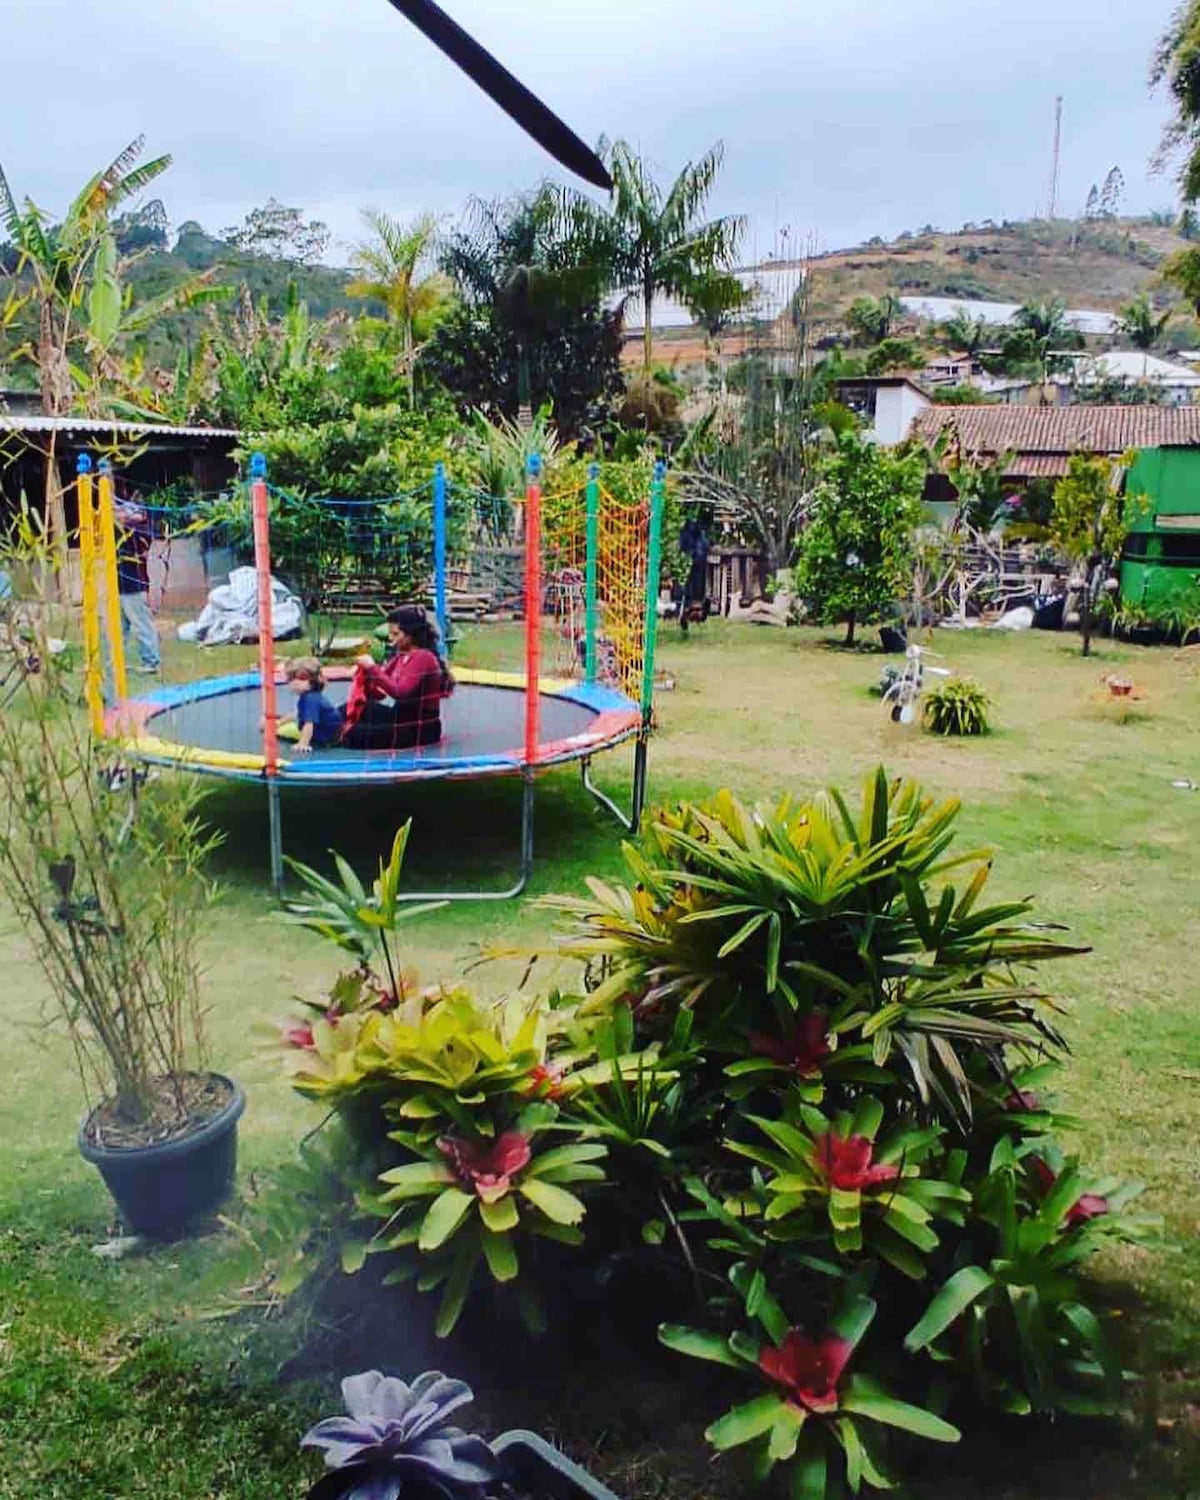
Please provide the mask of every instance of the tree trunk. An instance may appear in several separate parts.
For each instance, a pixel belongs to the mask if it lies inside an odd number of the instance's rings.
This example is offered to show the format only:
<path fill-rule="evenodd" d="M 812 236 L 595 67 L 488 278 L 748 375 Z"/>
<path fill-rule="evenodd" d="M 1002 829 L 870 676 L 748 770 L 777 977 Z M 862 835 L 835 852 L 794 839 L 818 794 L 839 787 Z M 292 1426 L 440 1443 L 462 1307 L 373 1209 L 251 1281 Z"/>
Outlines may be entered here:
<path fill-rule="evenodd" d="M 855 645 L 856 614 L 852 610 L 847 617 L 847 629 L 843 644 L 848 647 Z"/>
<path fill-rule="evenodd" d="M 405 314 L 403 324 L 403 346 L 406 369 L 410 411 L 415 409 L 415 363 L 413 353 L 414 338 L 412 320 L 410 316 Z"/>
<path fill-rule="evenodd" d="M 653 284 L 646 280 L 643 286 L 643 312 L 644 316 L 643 339 L 643 356 L 644 372 L 649 375 L 652 365 L 652 320 Z"/>

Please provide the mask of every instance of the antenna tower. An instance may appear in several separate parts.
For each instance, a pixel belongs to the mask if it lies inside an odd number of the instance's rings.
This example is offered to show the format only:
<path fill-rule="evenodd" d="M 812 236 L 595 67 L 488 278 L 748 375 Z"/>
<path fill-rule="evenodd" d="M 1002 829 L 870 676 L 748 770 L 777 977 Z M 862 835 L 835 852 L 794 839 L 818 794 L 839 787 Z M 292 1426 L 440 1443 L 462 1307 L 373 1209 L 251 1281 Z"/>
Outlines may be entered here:
<path fill-rule="evenodd" d="M 1055 120 L 1052 163 L 1049 192 L 1048 219 L 1053 221 L 1057 215 L 1060 181 L 1061 144 L 1063 109 L 1064 101 L 1062 96 L 1057 96 L 1055 102 Z"/>

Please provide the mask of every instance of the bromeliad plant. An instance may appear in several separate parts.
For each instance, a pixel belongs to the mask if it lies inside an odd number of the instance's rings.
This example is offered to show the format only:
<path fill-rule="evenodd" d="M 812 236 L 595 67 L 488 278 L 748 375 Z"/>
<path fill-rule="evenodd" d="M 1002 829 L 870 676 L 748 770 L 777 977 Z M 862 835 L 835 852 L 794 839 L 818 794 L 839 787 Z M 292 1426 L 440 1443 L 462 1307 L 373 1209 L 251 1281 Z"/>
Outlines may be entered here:
<path fill-rule="evenodd" d="M 831 1241 L 839 1255 L 850 1256 L 866 1248 L 907 1276 L 920 1281 L 926 1274 L 926 1259 L 940 1244 L 932 1223 L 936 1217 L 961 1227 L 971 1196 L 958 1182 L 931 1175 L 928 1165 L 944 1134 L 940 1127 L 900 1123 L 877 1141 L 885 1110 L 880 1100 L 863 1096 L 852 1113 L 845 1111 L 831 1119 L 804 1103 L 793 1104 L 794 1120 L 747 1117 L 771 1141 L 768 1147 L 731 1140 L 729 1149 L 766 1168 L 764 1222 L 768 1237 L 793 1243 Z M 959 1149 L 946 1156 L 942 1170 L 960 1180 L 967 1154 Z"/>
<path fill-rule="evenodd" d="M 693 1009 L 708 1049 L 740 1060 L 759 1055 L 809 1078 L 849 1070 L 843 1081 L 891 1086 L 926 1108 L 935 1096 L 964 1122 L 970 1117 L 972 1084 L 967 1065 L 1010 1045 L 1031 1052 L 1061 1046 L 1055 1005 L 1018 975 L 1027 965 L 1077 952 L 1029 921 L 1028 902 L 981 905 L 992 862 L 986 850 L 950 855 L 959 803 L 934 804 L 912 781 L 890 785 L 881 769 L 868 782 L 857 818 L 838 794 L 750 809 L 724 791 L 706 804 L 664 809 L 656 815 L 640 847 L 625 847 L 630 886 L 591 881 L 592 899 L 561 898 L 551 903 L 574 920 L 559 949 L 604 974 L 583 1004 L 584 1012 L 603 1012 L 620 999 L 632 1005 L 644 1037 L 660 1034 L 680 1008 Z M 891 1074 L 853 1077 L 865 1060 Z M 824 1037 L 806 1034 L 818 1015 L 826 1018 Z M 947 877 L 964 870 L 970 873 L 961 887 Z M 810 1085 L 808 1095 L 817 1103 L 823 1090 Z"/>
<path fill-rule="evenodd" d="M 972 679 L 951 677 L 925 692 L 923 704 L 923 721 L 925 728 L 938 735 L 973 737 L 988 734 L 991 728 L 989 713 L 993 703 L 983 688 Z"/>
<path fill-rule="evenodd" d="M 473 1288 L 513 1282 L 531 1325 L 539 1324 L 538 1275 L 553 1241 L 584 1257 L 613 1256 L 643 1284 L 672 1296 L 689 1287 L 714 1332 L 667 1328 L 663 1341 L 766 1382 L 764 1390 L 709 1428 L 718 1449 L 754 1445 L 758 1473 L 787 1461 L 799 1496 L 888 1483 L 881 1447 L 886 1427 L 945 1442 L 958 1434 L 935 1410 L 968 1387 L 1010 1412 L 1113 1409 L 1122 1380 L 1080 1276 L 1089 1255 L 1107 1238 L 1145 1239 L 1145 1229 L 1118 1213 L 1134 1190 L 1086 1179 L 1054 1143 L 1064 1125 L 1049 1094 L 1064 1048 L 1057 1007 L 1033 980 L 1037 963 L 1074 953 L 1021 902 L 987 902 L 991 854 L 953 850 L 957 803 L 935 804 L 912 782 L 889 783 L 882 770 L 869 780 L 857 812 L 838 794 L 750 809 L 728 794 L 657 812 L 640 844 L 626 848 L 627 884 L 591 883 L 591 899 L 555 902 L 571 922 L 556 952 L 584 962 L 583 994 L 482 1002 L 460 986 L 421 992 L 392 955 L 378 975 L 370 946 L 388 897 L 331 899 L 338 912 L 298 914 L 357 956 L 360 965 L 288 1040 L 295 1085 L 376 1144 L 372 1181 L 356 1201 L 371 1230 L 347 1252 L 351 1268 L 373 1252 L 392 1257 L 391 1278 L 441 1292 L 438 1331 L 452 1328 Z"/>
<path fill-rule="evenodd" d="M 443 1290 L 435 1330 L 443 1337 L 456 1325 L 478 1269 L 484 1264 L 497 1284 L 515 1281 L 520 1269 L 518 1245 L 542 1238 L 576 1246 L 583 1244 L 584 1203 L 572 1188 L 604 1181 L 605 1146 L 568 1137 L 563 1145 L 552 1144 L 559 1111 L 546 1101 L 527 1104 L 509 1128 L 488 1137 L 478 1133 L 441 1135 L 432 1140 L 420 1129 L 393 1132 L 391 1138 L 401 1144 L 410 1160 L 381 1174 L 384 1191 L 363 1199 L 363 1206 L 385 1220 L 367 1249 L 400 1253 L 400 1264 L 387 1278 L 393 1283 L 415 1277 L 420 1291 Z M 518 1289 L 522 1314 L 534 1329 L 545 1326 L 536 1286 L 528 1277 Z"/>
<path fill-rule="evenodd" d="M 732 1408 L 707 1429 L 706 1438 L 720 1452 L 753 1443 L 753 1476 L 764 1480 L 779 1462 L 790 1465 L 792 1496 L 799 1500 L 823 1500 L 827 1493 L 837 1493 L 842 1479 L 856 1495 L 864 1484 L 881 1490 L 894 1487 L 879 1450 L 879 1429 L 894 1428 L 933 1441 L 956 1442 L 960 1431 L 934 1413 L 896 1398 L 870 1376 L 846 1373 L 877 1313 L 876 1302 L 859 1292 L 849 1290 L 817 1336 L 792 1323 L 766 1286 L 764 1275 L 738 1264 L 731 1277 L 744 1294 L 746 1317 L 752 1328 L 740 1328 L 727 1337 L 674 1325 L 660 1327 L 660 1341 L 677 1352 L 729 1367 L 767 1387 L 765 1391 Z"/>

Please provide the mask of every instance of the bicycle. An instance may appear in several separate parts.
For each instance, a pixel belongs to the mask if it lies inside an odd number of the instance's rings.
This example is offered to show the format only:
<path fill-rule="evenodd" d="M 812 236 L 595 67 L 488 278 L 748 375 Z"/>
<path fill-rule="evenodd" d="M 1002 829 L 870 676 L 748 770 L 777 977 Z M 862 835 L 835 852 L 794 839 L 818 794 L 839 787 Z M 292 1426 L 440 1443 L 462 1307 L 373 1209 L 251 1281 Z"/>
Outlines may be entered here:
<path fill-rule="evenodd" d="M 906 661 L 904 669 L 884 689 L 882 696 L 883 705 L 893 722 L 910 726 L 916 719 L 916 705 L 923 690 L 925 673 L 948 678 L 954 674 L 951 669 L 925 665 L 924 657 L 935 654 L 924 647 L 911 643 L 906 649 Z"/>

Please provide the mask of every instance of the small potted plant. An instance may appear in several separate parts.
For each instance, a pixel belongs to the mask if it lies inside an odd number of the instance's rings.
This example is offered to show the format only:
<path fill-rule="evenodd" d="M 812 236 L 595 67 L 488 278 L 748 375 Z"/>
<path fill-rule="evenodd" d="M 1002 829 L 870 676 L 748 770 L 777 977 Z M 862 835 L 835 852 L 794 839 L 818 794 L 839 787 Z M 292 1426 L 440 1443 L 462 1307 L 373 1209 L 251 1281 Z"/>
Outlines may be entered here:
<path fill-rule="evenodd" d="M 218 1205 L 233 1185 L 237 1122 L 246 1102 L 238 1084 L 206 1068 L 197 951 L 201 921 L 214 893 L 203 866 L 214 842 L 197 817 L 198 792 L 186 781 L 140 791 L 134 771 L 114 772 L 110 752 L 91 735 L 80 711 L 76 681 L 39 635 L 51 615 L 43 600 L 25 600 L 22 626 L 0 634 L 0 654 L 17 690 L 0 717 L 0 896 L 20 920 L 43 971 L 60 1019 L 69 1033 L 90 1107 L 77 1137 L 82 1154 L 97 1165 L 132 1232 L 171 1235 Z M 12 576 L 50 577 L 28 535 Z"/>
<path fill-rule="evenodd" d="M 505 1434 L 493 1444 L 452 1424 L 451 1416 L 474 1399 L 467 1384 L 435 1372 L 424 1373 L 410 1384 L 372 1370 L 343 1380 L 341 1388 L 347 1415 L 321 1420 L 304 1436 L 301 1446 L 322 1450 L 327 1470 L 310 1489 L 307 1500 L 618 1500 L 614 1494 L 536 1435 L 519 1430 Z"/>

